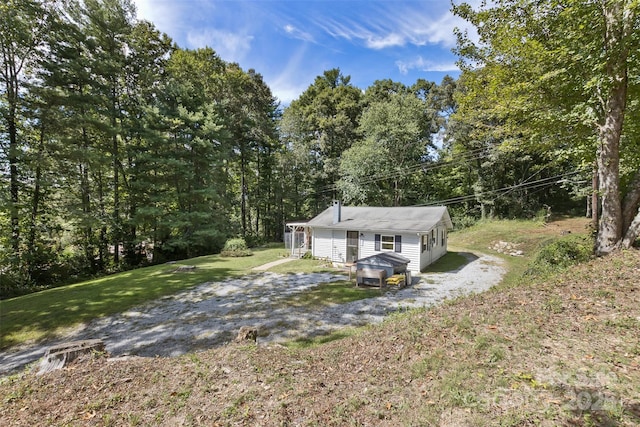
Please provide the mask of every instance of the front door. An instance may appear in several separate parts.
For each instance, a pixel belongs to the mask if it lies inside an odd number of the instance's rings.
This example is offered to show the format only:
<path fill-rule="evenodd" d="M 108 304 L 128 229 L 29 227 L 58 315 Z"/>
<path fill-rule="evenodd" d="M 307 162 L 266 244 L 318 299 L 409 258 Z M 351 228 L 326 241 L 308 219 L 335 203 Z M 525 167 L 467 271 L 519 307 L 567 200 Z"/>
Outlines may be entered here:
<path fill-rule="evenodd" d="M 347 231 L 347 236 L 346 259 L 346 263 L 354 263 L 358 259 L 359 253 L 359 231 Z"/>

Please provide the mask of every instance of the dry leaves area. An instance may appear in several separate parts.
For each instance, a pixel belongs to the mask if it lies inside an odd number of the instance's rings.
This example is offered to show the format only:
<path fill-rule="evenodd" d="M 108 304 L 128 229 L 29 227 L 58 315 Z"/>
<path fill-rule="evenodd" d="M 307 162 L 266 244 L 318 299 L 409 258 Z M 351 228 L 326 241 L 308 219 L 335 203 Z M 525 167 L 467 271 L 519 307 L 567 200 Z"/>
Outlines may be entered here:
<path fill-rule="evenodd" d="M 78 425 L 145 425 L 176 426 L 183 425 L 338 426 L 351 425 L 374 426 L 421 425 L 458 426 L 516 425 L 569 426 L 631 426 L 640 424 L 640 251 L 634 250 L 595 260 L 557 276 L 497 287 L 480 295 L 458 299 L 436 308 L 397 314 L 381 325 L 368 327 L 351 336 L 313 347 L 300 349 L 235 344 L 177 358 L 135 358 L 114 361 L 97 355 L 60 371 L 38 376 L 28 370 L 0 382 L 0 426 Z"/>

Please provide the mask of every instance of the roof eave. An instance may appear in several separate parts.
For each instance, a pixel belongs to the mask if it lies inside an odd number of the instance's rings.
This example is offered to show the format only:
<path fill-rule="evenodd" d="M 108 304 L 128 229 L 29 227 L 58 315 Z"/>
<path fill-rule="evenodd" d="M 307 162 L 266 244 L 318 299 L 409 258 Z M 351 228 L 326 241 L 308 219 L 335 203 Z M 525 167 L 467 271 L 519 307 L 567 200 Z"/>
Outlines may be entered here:
<path fill-rule="evenodd" d="M 427 229 L 421 229 L 419 230 L 415 229 L 411 230 L 405 229 L 396 229 L 374 228 L 369 228 L 341 226 L 336 227 L 335 225 L 327 226 L 323 225 L 309 226 L 309 228 L 314 229 L 329 229 L 352 230 L 362 232 L 378 232 L 383 233 L 385 232 L 395 234 L 401 233 L 404 234 L 425 234 L 430 233 L 432 229 L 436 227 L 437 224 L 432 227 Z"/>

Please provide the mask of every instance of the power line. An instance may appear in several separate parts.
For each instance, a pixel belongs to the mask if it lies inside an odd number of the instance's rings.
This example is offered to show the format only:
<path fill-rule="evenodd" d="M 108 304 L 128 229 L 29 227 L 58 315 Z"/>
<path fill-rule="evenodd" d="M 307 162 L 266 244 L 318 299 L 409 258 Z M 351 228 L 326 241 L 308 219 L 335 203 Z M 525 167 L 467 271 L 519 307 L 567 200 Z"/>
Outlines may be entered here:
<path fill-rule="evenodd" d="M 485 147 L 465 152 L 457 158 L 451 161 L 445 162 L 438 162 L 430 164 L 421 163 L 405 167 L 400 170 L 390 171 L 383 174 L 373 175 L 365 179 L 356 181 L 358 185 L 364 185 L 386 180 L 407 176 L 419 171 L 426 172 L 445 167 L 457 166 L 475 160 L 479 160 L 491 154 L 483 153 L 487 149 Z M 335 183 L 324 186 L 312 192 L 318 194 L 335 191 L 339 188 Z"/>
<path fill-rule="evenodd" d="M 579 173 L 583 170 L 575 170 L 566 173 L 534 181 L 517 184 L 483 192 L 454 197 L 454 198 L 440 200 L 414 205 L 412 206 L 422 206 L 445 205 L 455 204 L 477 199 L 479 197 L 503 196 L 516 189 L 533 189 L 543 187 L 550 187 L 559 183 L 562 179 Z"/>

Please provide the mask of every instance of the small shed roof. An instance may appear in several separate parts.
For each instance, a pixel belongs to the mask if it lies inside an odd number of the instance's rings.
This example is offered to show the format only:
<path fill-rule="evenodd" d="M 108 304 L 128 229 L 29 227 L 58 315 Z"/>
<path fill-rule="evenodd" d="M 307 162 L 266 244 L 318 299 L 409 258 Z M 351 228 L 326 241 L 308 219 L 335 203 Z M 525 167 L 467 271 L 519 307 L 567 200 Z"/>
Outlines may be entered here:
<path fill-rule="evenodd" d="M 408 264 L 410 260 L 396 253 L 392 252 L 384 252 L 376 254 L 358 260 L 357 265 L 373 265 L 383 267 L 395 267 Z"/>
<path fill-rule="evenodd" d="M 356 207 L 344 206 L 338 207 L 334 206 L 328 208 L 307 223 L 310 228 L 325 228 L 366 231 L 382 231 L 426 233 L 432 230 L 440 221 L 444 221 L 447 228 L 451 229 L 453 226 L 447 208 L 443 206 L 415 207 Z M 340 221 L 334 224 L 334 209 L 341 209 Z"/>

